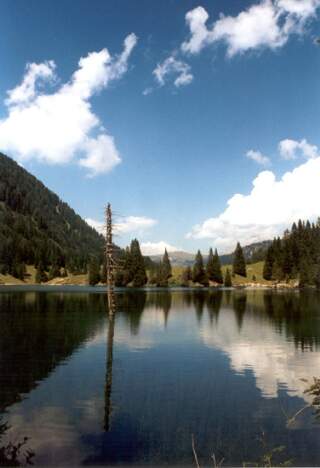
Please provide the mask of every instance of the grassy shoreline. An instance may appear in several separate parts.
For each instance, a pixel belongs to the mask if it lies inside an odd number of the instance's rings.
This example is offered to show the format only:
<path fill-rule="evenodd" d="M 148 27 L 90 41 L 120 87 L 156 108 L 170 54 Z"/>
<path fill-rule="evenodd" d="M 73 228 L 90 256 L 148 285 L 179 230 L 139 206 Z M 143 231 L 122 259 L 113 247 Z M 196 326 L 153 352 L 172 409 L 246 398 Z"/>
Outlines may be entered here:
<path fill-rule="evenodd" d="M 298 289 L 298 284 L 297 280 L 291 280 L 288 282 L 282 282 L 268 281 L 263 278 L 263 262 L 256 263 L 247 265 L 247 277 L 243 277 L 236 275 L 232 278 L 233 288 L 238 289 Z M 73 275 L 70 274 L 66 277 L 57 277 L 45 283 L 38 283 L 35 281 L 36 271 L 34 266 L 27 266 L 27 273 L 26 277 L 23 281 L 10 275 L 0 275 L 0 286 L 82 286 L 89 287 L 87 274 Z M 186 288 L 186 286 L 181 286 L 182 282 L 182 276 L 183 268 L 175 266 L 172 269 L 172 279 L 171 277 L 167 288 L 156 288 L 156 286 L 151 284 L 142 289 L 160 289 Z M 199 284 L 190 283 L 187 287 L 191 289 L 208 289 Z M 223 286 L 211 282 L 208 288 L 212 290 L 217 289 L 222 289 Z M 231 269 L 231 265 L 224 265 L 221 269 L 224 277 L 227 268 Z M 126 288 L 118 288 L 121 289 L 134 289 L 128 285 Z M 97 286 L 103 287 L 106 284 L 98 283 Z"/>

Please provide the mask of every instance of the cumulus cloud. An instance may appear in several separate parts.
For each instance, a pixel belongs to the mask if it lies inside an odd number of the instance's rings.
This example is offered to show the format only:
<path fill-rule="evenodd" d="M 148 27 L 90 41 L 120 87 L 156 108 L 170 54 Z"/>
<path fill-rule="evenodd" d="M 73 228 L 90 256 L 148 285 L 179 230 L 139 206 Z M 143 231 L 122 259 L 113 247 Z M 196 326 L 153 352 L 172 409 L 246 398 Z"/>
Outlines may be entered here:
<path fill-rule="evenodd" d="M 114 224 L 114 232 L 117 234 L 124 234 L 134 232 L 142 232 L 147 230 L 151 228 L 156 225 L 158 221 L 152 218 L 144 217 L 145 216 L 140 217 L 136 216 L 129 216 L 124 218 L 119 222 Z M 86 222 L 100 233 L 103 234 L 105 233 L 105 223 L 95 220 L 91 218 L 86 218 Z"/>
<path fill-rule="evenodd" d="M 89 170 L 88 176 L 92 177 L 100 173 L 108 172 L 115 166 L 121 162 L 121 158 L 115 145 L 113 137 L 106 134 L 101 134 L 94 138 L 88 138 L 85 143 L 84 146 L 86 153 L 85 157 L 84 157 L 79 160 L 79 164 Z"/>
<path fill-rule="evenodd" d="M 290 160 L 295 159 L 299 156 L 302 156 L 308 159 L 311 158 L 315 158 L 319 156 L 319 152 L 318 147 L 307 142 L 306 138 L 299 141 L 288 139 L 283 139 L 279 144 L 279 152 L 283 159 Z"/>
<path fill-rule="evenodd" d="M 251 370 L 255 378 L 257 387 L 265 398 L 276 398 L 280 389 L 286 388 L 287 393 L 291 396 L 298 396 L 310 403 L 310 397 L 305 394 L 306 384 L 302 379 L 308 378 L 311 382 L 315 370 L 320 364 L 320 358 L 317 353 L 307 352 L 297 352 L 297 348 L 294 343 L 284 339 L 274 328 L 265 326 L 258 328 L 255 317 L 246 315 L 240 334 L 238 325 L 234 315 L 234 311 L 225 307 L 215 327 L 211 328 L 205 323 L 201 331 L 202 339 L 207 346 L 219 349 L 229 357 L 232 370 L 244 375 L 247 370 Z"/>
<path fill-rule="evenodd" d="M 141 250 L 144 255 L 156 255 L 163 254 L 165 250 L 165 248 L 168 252 L 172 252 L 182 250 L 168 243 L 163 241 L 158 241 L 160 242 L 145 242 L 141 244 Z"/>
<path fill-rule="evenodd" d="M 188 12 L 185 17 L 186 22 L 189 27 L 191 36 L 189 41 L 183 42 L 181 48 L 184 52 L 188 52 L 193 54 L 197 53 L 208 43 L 212 42 L 212 39 L 208 39 L 211 37 L 209 30 L 207 28 L 206 23 L 209 18 L 207 11 L 201 6 L 199 6 Z"/>
<path fill-rule="evenodd" d="M 280 10 L 284 11 L 290 14 L 295 15 L 300 20 L 304 20 L 315 15 L 316 10 L 319 5 L 319 0 L 278 0 L 276 3 Z"/>
<path fill-rule="evenodd" d="M 85 220 L 87 224 L 93 228 L 99 233 L 103 235 L 105 234 L 105 225 L 103 222 L 96 220 L 95 220 L 91 218 L 86 218 Z"/>
<path fill-rule="evenodd" d="M 209 28 L 206 24 L 209 18 L 207 11 L 200 6 L 188 12 L 185 18 L 190 31 L 190 36 L 188 40 L 182 43 L 181 48 L 184 53 L 197 54 L 206 46 L 221 41 L 227 45 L 227 53 L 230 57 L 236 54 L 265 47 L 275 49 L 283 46 L 288 40 L 291 34 L 300 34 L 304 33 L 306 22 L 315 16 L 317 9 L 320 5 L 320 0 L 262 0 L 261 2 L 253 5 L 246 10 L 241 12 L 236 16 L 225 16 L 221 14 L 219 19 Z"/>
<path fill-rule="evenodd" d="M 154 219 L 146 217 L 129 216 L 124 218 L 121 222 L 115 223 L 114 229 L 116 233 L 123 234 L 127 233 L 134 232 L 144 231 L 156 225 L 158 221 Z"/>
<path fill-rule="evenodd" d="M 263 155 L 260 151 L 250 150 L 246 153 L 246 157 L 252 160 L 261 165 L 262 165 L 266 166 L 270 164 L 270 160 L 267 156 Z"/>
<path fill-rule="evenodd" d="M 21 84 L 9 91 L 5 103 L 8 113 L 6 117 L 0 121 L 0 146 L 2 151 L 8 152 L 22 162 L 34 158 L 45 163 L 56 164 L 62 164 L 75 160 L 83 167 L 87 168 L 90 176 L 110 170 L 121 161 L 113 139 L 102 127 L 98 117 L 93 113 L 90 102 L 92 96 L 107 86 L 113 81 L 121 78 L 128 68 L 128 60 L 137 40 L 135 34 L 131 34 L 125 39 L 122 54 L 112 57 L 106 48 L 98 52 L 93 52 L 80 59 L 78 68 L 67 83 L 61 85 L 55 92 L 47 93 L 42 92 L 44 86 L 55 81 L 55 63 L 51 61 L 40 64 L 28 64 Z"/>
<path fill-rule="evenodd" d="M 249 195 L 236 194 L 230 198 L 224 211 L 217 216 L 206 220 L 201 224 L 194 226 L 191 232 L 187 234 L 188 238 L 200 239 L 205 238 L 212 239 L 213 243 L 222 250 L 226 251 L 234 248 L 235 242 L 239 241 L 245 244 L 273 238 L 298 219 L 315 219 L 320 215 L 318 200 L 320 196 L 320 155 L 301 164 L 291 171 L 287 172 L 278 181 L 272 171 L 261 171 L 253 181 L 253 187 Z"/>
<path fill-rule="evenodd" d="M 20 103 L 26 102 L 30 100 L 35 97 L 36 93 L 36 86 L 41 86 L 41 82 L 54 81 L 55 77 L 55 69 L 56 67 L 54 61 L 47 61 L 40 64 L 31 63 L 26 65 L 26 72 L 21 84 L 13 89 L 8 91 L 8 97 L 5 102 L 6 105 L 16 105 Z"/>
<path fill-rule="evenodd" d="M 170 56 L 157 66 L 153 71 L 153 73 L 159 85 L 162 86 L 166 83 L 166 80 L 175 75 L 174 84 L 176 87 L 185 86 L 191 83 L 193 79 L 190 66 L 186 63 L 180 60 L 178 60 L 174 57 Z"/>

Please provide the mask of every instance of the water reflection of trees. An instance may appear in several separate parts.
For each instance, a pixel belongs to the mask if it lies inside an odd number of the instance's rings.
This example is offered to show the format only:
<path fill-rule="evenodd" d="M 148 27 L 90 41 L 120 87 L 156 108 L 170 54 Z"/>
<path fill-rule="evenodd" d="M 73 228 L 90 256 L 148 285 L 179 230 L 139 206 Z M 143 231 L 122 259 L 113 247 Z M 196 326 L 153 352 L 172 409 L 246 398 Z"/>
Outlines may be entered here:
<path fill-rule="evenodd" d="M 200 322 L 206 309 L 211 323 L 217 322 L 220 309 L 224 307 L 233 310 L 238 328 L 240 332 L 244 323 L 246 314 L 257 315 L 261 320 L 265 319 L 269 320 L 279 333 L 292 337 L 296 345 L 303 349 L 312 349 L 320 345 L 320 332 L 317 319 L 320 300 L 320 294 L 314 291 L 296 292 L 275 292 L 267 290 L 253 291 L 191 290 L 182 291 L 154 291 L 150 292 L 140 291 L 128 291 L 117 295 L 119 312 L 125 316 L 130 326 L 131 334 L 138 334 L 140 325 L 144 310 L 151 308 L 162 309 L 166 326 L 168 321 L 171 309 L 193 309 L 199 322 Z"/>
<path fill-rule="evenodd" d="M 196 314 L 196 316 L 199 322 L 201 321 L 203 315 L 204 307 L 205 304 L 207 299 L 207 292 L 199 291 L 197 290 L 192 293 L 193 304 Z"/>
<path fill-rule="evenodd" d="M 170 310 L 172 305 L 172 295 L 170 291 L 165 290 L 163 291 L 155 291 L 149 294 L 148 294 L 146 306 L 149 307 L 153 307 L 158 310 L 159 309 L 163 311 L 164 321 L 165 326 L 166 328 L 168 322 Z"/>
<path fill-rule="evenodd" d="M 35 453 L 28 446 L 28 438 L 24 437 L 22 440 L 13 442 L 9 440 L 5 442 L 4 440 L 8 431 L 10 428 L 7 422 L 3 422 L 0 417 L 0 466 L 6 467 L 11 466 L 16 466 L 33 465 L 33 460 Z"/>
<path fill-rule="evenodd" d="M 312 384 L 306 389 L 305 393 L 311 396 L 312 398 L 312 402 L 311 404 L 314 410 L 314 415 L 318 423 L 319 421 L 320 423 L 320 378 L 318 378 L 314 377 Z"/>
<path fill-rule="evenodd" d="M 244 292 L 235 292 L 233 296 L 233 301 L 232 303 L 239 331 L 241 330 L 245 313 L 246 312 L 247 300 L 247 294 Z"/>
<path fill-rule="evenodd" d="M 264 301 L 264 310 L 268 317 L 276 327 L 280 333 L 284 333 L 288 336 L 293 338 L 295 345 L 303 350 L 306 348 L 311 349 L 317 348 L 320 344 L 320 331 L 318 322 L 320 298 L 319 292 L 314 291 L 302 291 L 298 293 L 285 293 L 273 294 L 266 291 L 263 297 Z"/>
<path fill-rule="evenodd" d="M 105 431 L 109 431 L 110 427 L 110 423 L 112 408 L 111 396 L 112 394 L 113 370 L 113 346 L 114 342 L 115 320 L 117 305 L 115 295 L 114 293 L 108 293 L 108 314 L 109 318 L 108 329 L 107 343 L 106 362 L 106 369 L 105 392 L 105 412 L 104 427 Z"/>
<path fill-rule="evenodd" d="M 132 291 L 127 291 L 117 294 L 117 311 L 125 316 L 129 324 L 131 334 L 136 335 L 138 334 L 141 320 L 143 312 L 145 307 L 146 301 L 146 291 L 140 291 L 134 290 Z"/>
<path fill-rule="evenodd" d="M 83 343 L 95 335 L 105 318 L 105 306 L 104 297 L 100 295 L 44 293 L 22 293 L 8 294 L 0 294 L 0 411 L 22 399 L 24 394 L 28 393 L 39 384 L 38 383 L 49 375 L 59 363 L 67 358 Z"/>
<path fill-rule="evenodd" d="M 213 323 L 213 318 L 217 324 L 223 298 L 223 293 L 220 289 L 215 291 L 210 291 L 207 295 L 207 307 L 211 324 Z"/>

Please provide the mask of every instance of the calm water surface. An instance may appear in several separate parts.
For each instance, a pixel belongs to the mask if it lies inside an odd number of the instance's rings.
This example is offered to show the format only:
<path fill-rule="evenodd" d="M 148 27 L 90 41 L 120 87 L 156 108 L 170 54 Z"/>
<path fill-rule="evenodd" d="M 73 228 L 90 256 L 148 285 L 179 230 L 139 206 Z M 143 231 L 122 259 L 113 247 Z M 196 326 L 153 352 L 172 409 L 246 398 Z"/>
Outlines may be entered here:
<path fill-rule="evenodd" d="M 306 409 L 290 424 L 288 419 L 312 400 L 304 392 L 313 376 L 320 376 L 320 295 L 314 292 L 273 293 L 269 291 L 220 291 L 126 292 L 117 294 L 117 311 L 114 323 L 109 321 L 105 294 L 91 290 L 83 292 L 18 292 L 2 290 L 0 294 L 0 416 L 12 427 L 4 435 L 0 443 L 30 437 L 28 444 L 35 452 L 34 464 L 45 465 L 114 464 L 193 465 L 191 439 L 193 433 L 199 460 L 204 465 L 210 465 L 213 451 L 218 459 L 224 458 L 224 465 L 240 465 L 244 462 L 257 462 L 267 451 L 284 446 L 276 462 L 290 460 L 292 465 L 320 466 L 320 424 L 316 424 L 312 409 Z"/>

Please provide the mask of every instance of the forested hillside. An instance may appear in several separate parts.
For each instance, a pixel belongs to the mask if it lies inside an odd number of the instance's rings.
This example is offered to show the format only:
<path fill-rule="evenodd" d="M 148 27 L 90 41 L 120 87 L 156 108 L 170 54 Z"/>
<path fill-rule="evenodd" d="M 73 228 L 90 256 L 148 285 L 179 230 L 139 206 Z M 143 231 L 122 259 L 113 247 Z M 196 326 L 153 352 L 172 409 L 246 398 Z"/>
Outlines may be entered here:
<path fill-rule="evenodd" d="M 90 256 L 101 257 L 103 250 L 103 238 L 55 194 L 46 188 L 42 183 L 11 159 L 0 153 L 0 273 L 9 273 L 17 277 L 23 277 L 23 272 L 26 264 L 33 264 L 43 269 L 67 267 L 70 272 L 81 272 L 86 270 Z"/>

